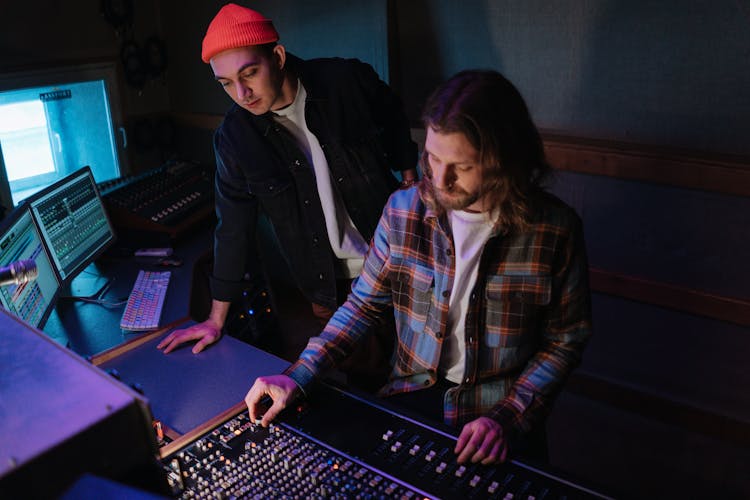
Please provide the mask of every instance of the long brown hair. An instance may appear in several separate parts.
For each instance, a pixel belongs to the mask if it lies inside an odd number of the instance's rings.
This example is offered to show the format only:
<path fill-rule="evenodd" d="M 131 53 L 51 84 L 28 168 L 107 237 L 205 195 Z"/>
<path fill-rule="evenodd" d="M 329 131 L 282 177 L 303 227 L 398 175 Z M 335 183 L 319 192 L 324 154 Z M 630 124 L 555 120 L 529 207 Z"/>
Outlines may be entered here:
<path fill-rule="evenodd" d="M 486 196 L 491 210 L 499 210 L 499 225 L 507 232 L 524 229 L 529 224 L 530 210 L 529 196 L 540 187 L 541 182 L 550 169 L 545 159 L 541 138 L 530 116 L 523 98 L 514 86 L 498 72 L 490 70 L 467 70 L 457 74 L 438 87 L 429 98 L 425 106 L 422 118 L 425 127 L 440 133 L 462 133 L 478 152 L 482 169 L 483 180 L 481 196 Z M 423 155 L 420 163 L 424 176 L 419 188 L 423 198 L 428 205 L 439 213 L 444 211 L 435 200 L 429 164 Z"/>

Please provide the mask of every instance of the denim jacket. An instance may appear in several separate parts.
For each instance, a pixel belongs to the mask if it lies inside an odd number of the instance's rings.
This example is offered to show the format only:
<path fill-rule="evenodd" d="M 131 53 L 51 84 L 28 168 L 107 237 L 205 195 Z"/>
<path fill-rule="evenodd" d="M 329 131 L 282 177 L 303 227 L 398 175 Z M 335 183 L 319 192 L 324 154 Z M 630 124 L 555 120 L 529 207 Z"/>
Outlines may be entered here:
<path fill-rule="evenodd" d="M 250 281 L 254 283 L 261 274 L 257 251 L 256 232 L 259 212 L 268 218 L 291 272 L 307 299 L 332 309 L 336 307 L 335 257 L 328 241 L 324 217 L 312 167 L 289 132 L 273 120 L 271 112 L 258 117 L 234 104 L 213 137 L 216 160 L 216 208 L 218 223 L 215 233 L 213 274 L 211 284 L 213 298 L 225 301 L 235 300 Z M 398 184 L 392 172 L 417 167 L 416 144 L 411 140 L 409 125 L 399 100 L 369 65 L 356 60 L 320 59 L 304 61 L 288 53 L 287 68 L 301 81 L 307 92 L 305 115 L 308 128 L 318 138 L 329 165 L 333 185 L 341 197 L 354 224 L 367 242 L 372 236 L 384 204 Z"/>

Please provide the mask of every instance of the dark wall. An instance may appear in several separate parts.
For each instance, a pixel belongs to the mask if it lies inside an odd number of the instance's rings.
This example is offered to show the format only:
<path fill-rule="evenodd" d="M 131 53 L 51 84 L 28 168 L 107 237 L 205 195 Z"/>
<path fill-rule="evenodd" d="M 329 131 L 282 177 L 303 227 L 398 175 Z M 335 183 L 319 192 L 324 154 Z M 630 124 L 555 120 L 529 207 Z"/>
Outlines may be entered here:
<path fill-rule="evenodd" d="M 663 0 L 659 1 L 591 0 L 563 1 L 414 0 L 393 3 L 399 27 L 402 93 L 414 117 L 427 92 L 440 80 L 462 69 L 485 66 L 501 71 L 516 84 L 526 99 L 538 126 L 572 135 L 740 154 L 750 153 L 746 132 L 750 127 L 750 67 L 747 63 L 750 52 L 750 6 L 740 1 Z"/>

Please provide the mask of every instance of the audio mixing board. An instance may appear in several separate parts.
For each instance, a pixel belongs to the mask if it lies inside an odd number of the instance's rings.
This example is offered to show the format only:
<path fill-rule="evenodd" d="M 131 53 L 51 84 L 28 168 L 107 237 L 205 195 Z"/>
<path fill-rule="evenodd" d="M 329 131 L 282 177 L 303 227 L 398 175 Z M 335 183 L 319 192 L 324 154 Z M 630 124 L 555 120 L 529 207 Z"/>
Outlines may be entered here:
<path fill-rule="evenodd" d="M 155 169 L 138 175 L 126 177 L 102 183 L 99 187 L 114 224 L 118 227 L 122 227 L 163 232 L 176 237 L 193 228 L 195 223 L 214 215 L 213 169 L 201 164 L 186 162 L 171 162 Z"/>
<path fill-rule="evenodd" d="M 606 496 L 568 480 L 516 461 L 494 466 L 475 464 L 458 465 L 453 454 L 456 437 L 364 399 L 326 385 L 310 399 L 310 404 L 286 410 L 278 421 L 266 429 L 250 420 L 247 412 L 241 410 L 199 435 L 186 445 L 176 441 L 165 453 L 162 462 L 175 496 L 182 498 L 352 498 L 369 499 L 390 498 L 407 499 L 428 498 L 551 499 L 602 498 Z"/>

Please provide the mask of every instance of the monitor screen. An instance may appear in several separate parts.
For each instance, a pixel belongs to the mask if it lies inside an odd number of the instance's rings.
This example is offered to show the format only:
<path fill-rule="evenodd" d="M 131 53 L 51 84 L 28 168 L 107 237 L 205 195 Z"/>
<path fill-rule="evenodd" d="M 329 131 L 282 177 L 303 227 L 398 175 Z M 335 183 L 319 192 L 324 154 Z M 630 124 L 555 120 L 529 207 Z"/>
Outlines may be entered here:
<path fill-rule="evenodd" d="M 84 167 L 34 195 L 29 202 L 32 211 L 57 270 L 64 282 L 68 282 L 89 264 L 114 242 L 114 233 L 89 167 Z"/>
<path fill-rule="evenodd" d="M 51 312 L 60 289 L 60 282 L 44 246 L 38 229 L 34 223 L 28 207 L 19 207 L 4 223 L 0 238 L 0 266 L 6 266 L 21 260 L 34 260 L 38 273 L 37 278 L 25 283 L 0 286 L 0 302 L 6 310 L 35 327 L 41 328 Z"/>

